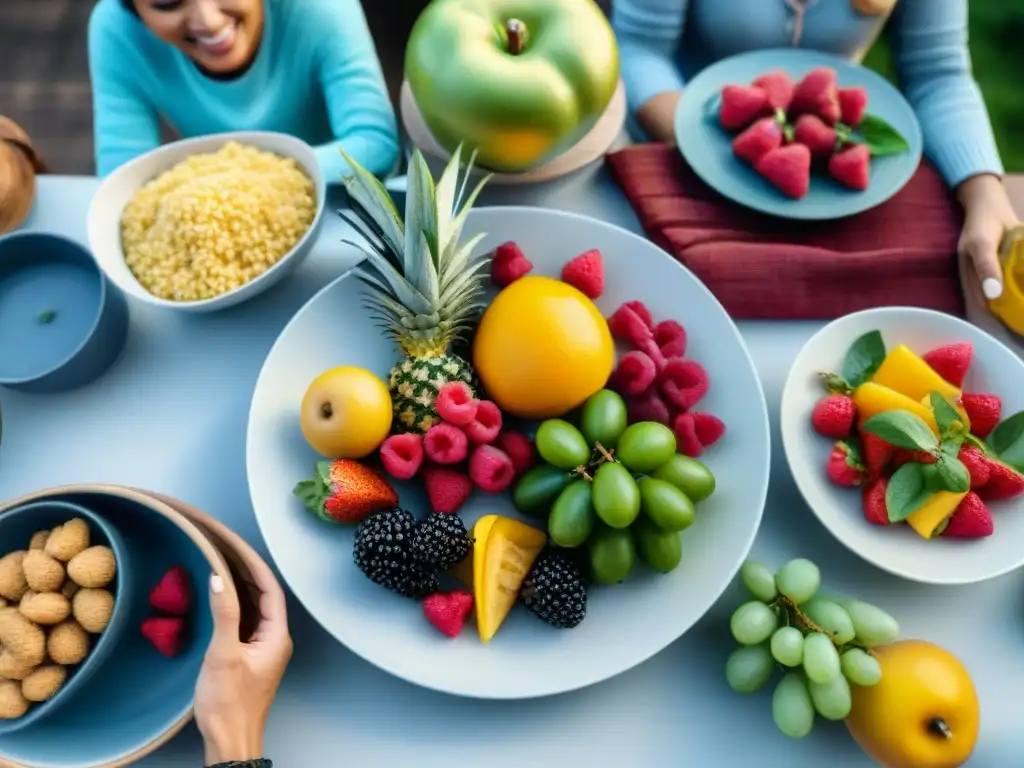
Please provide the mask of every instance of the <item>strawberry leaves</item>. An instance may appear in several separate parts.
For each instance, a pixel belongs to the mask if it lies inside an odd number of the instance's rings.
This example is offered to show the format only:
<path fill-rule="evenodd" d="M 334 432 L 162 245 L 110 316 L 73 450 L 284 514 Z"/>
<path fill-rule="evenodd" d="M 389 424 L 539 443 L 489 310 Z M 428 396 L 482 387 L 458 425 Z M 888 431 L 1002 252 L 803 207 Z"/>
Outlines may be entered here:
<path fill-rule="evenodd" d="M 895 128 L 883 119 L 875 115 L 865 114 L 857 127 L 850 132 L 850 139 L 866 145 L 873 157 L 884 157 L 903 153 L 909 149 L 909 143 Z"/>
<path fill-rule="evenodd" d="M 864 422 L 863 429 L 895 447 L 931 453 L 938 448 L 938 441 L 931 429 L 921 418 L 907 411 L 893 410 L 875 415 Z"/>

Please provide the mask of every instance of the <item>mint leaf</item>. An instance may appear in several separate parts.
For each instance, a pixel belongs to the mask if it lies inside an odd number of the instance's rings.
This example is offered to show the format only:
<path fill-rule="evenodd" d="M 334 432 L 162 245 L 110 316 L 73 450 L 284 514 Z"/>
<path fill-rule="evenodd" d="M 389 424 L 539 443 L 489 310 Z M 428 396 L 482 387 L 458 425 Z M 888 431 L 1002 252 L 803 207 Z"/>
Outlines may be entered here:
<path fill-rule="evenodd" d="M 862 429 L 896 447 L 905 449 L 932 452 L 938 447 L 938 442 L 930 427 L 919 417 L 907 411 L 894 410 L 875 415 L 863 423 Z"/>
<path fill-rule="evenodd" d="M 944 489 L 956 493 L 969 491 L 970 487 L 970 476 L 966 467 L 955 457 L 942 453 L 937 456 L 936 466 L 938 478 Z"/>
<path fill-rule="evenodd" d="M 875 115 L 866 114 L 856 129 L 856 133 L 868 147 L 872 157 L 883 157 L 903 153 L 909 149 L 909 145 L 905 138 L 893 127 L 883 119 Z"/>
<path fill-rule="evenodd" d="M 889 522 L 896 523 L 903 521 L 922 506 L 932 496 L 932 491 L 927 488 L 922 463 L 911 462 L 900 467 L 892 476 L 887 484 L 885 498 Z"/>
<path fill-rule="evenodd" d="M 940 436 L 944 439 L 951 437 L 955 433 L 961 433 L 965 432 L 961 416 L 947 399 L 938 392 L 931 392 L 929 396 L 931 406 L 940 432 Z"/>
<path fill-rule="evenodd" d="M 989 438 L 990 447 L 1000 458 L 1004 463 L 1019 471 L 1024 471 L 1024 412 L 1019 412 L 1002 421 L 993 431 Z"/>
<path fill-rule="evenodd" d="M 854 341 L 848 350 L 844 359 L 842 369 L 842 377 L 852 389 L 870 379 L 878 369 L 886 356 L 886 350 L 883 338 L 880 332 L 876 330 L 864 334 Z"/>

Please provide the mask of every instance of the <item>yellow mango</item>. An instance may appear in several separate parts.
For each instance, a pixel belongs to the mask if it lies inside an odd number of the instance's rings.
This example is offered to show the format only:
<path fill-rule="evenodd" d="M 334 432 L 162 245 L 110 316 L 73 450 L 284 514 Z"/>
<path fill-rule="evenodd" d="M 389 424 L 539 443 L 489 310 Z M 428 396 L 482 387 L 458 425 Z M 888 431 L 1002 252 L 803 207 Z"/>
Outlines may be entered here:
<path fill-rule="evenodd" d="M 938 429 L 931 408 L 923 405 L 917 400 L 912 399 L 890 388 L 871 381 L 860 385 L 853 391 L 852 398 L 857 409 L 860 421 L 864 421 L 878 414 L 894 410 L 900 410 L 907 411 L 919 417 L 938 435 Z"/>
<path fill-rule="evenodd" d="M 882 364 L 872 377 L 871 381 L 894 390 L 918 402 L 933 392 L 938 392 L 951 401 L 957 401 L 962 393 L 958 388 L 947 382 L 937 373 L 919 356 L 904 345 L 899 345 L 888 353 Z"/>
<path fill-rule="evenodd" d="M 926 539 L 932 538 L 940 525 L 952 515 L 963 498 L 967 495 L 967 491 L 962 492 L 938 491 L 930 497 L 928 501 L 906 519 L 907 523 L 921 536 Z"/>
<path fill-rule="evenodd" d="M 482 584 L 485 547 L 489 533 L 494 524 L 498 519 L 498 515 L 485 515 L 478 519 L 473 528 L 472 535 L 474 542 L 470 556 L 456 567 L 455 574 L 459 580 L 471 587 L 475 594 Z M 464 581 L 465 573 L 462 569 L 460 576 L 460 566 L 464 570 L 467 566 L 471 569 L 468 575 L 470 579 L 468 583 Z M 468 560 L 470 565 L 465 565 Z"/>
<path fill-rule="evenodd" d="M 952 401 L 947 400 L 958 414 L 967 430 L 969 431 L 970 427 L 970 418 L 960 402 L 956 400 Z M 931 398 L 930 394 L 921 399 L 921 404 L 928 408 L 930 411 L 934 412 L 931 403 Z"/>
<path fill-rule="evenodd" d="M 535 560 L 547 542 L 547 536 L 545 532 L 512 518 L 497 517 L 490 523 L 482 550 L 474 546 L 474 587 L 478 631 L 481 641 L 486 643 L 491 640 L 506 618 L 517 600 L 520 589 Z"/>

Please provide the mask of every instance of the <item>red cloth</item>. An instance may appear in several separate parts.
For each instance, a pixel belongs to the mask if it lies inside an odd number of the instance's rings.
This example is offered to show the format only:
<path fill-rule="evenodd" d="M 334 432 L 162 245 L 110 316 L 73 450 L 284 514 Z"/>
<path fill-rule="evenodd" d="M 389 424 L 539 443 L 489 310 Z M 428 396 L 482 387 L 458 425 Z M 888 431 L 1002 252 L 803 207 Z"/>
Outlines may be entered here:
<path fill-rule="evenodd" d="M 649 237 L 690 269 L 716 296 L 735 319 L 831 319 L 859 310 L 881 306 L 920 306 L 962 316 L 964 307 L 955 254 L 962 218 L 959 207 L 941 178 L 931 167 L 923 163 L 909 183 L 893 199 L 867 212 L 841 220 L 818 222 L 790 221 L 751 211 L 723 198 L 695 175 L 675 148 L 665 144 L 643 144 L 610 154 L 606 161 L 627 195 Z"/>

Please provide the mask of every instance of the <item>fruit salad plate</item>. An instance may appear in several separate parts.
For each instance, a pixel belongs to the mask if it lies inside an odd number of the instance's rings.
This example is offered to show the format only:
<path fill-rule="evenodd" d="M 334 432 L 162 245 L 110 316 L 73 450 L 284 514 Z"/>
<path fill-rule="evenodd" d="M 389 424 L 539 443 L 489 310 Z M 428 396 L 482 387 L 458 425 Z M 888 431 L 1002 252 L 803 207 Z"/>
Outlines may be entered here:
<path fill-rule="evenodd" d="M 869 310 L 848 315 L 825 326 L 800 351 L 789 373 L 781 402 L 781 429 L 785 454 L 798 487 L 818 519 L 843 545 L 878 567 L 909 580 L 934 584 L 967 584 L 991 579 L 1024 565 L 1024 433 L 1024 362 L 1012 351 L 978 328 L 955 317 L 923 309 L 898 307 Z"/>
<path fill-rule="evenodd" d="M 770 446 L 764 397 L 750 357 L 735 326 L 711 293 L 686 269 L 647 240 L 600 221 L 554 210 L 508 207 L 472 209 L 458 227 L 474 258 L 494 255 L 491 266 L 482 265 L 482 318 L 474 330 L 473 352 L 435 362 L 406 358 L 376 324 L 396 306 L 378 293 L 388 289 L 348 273 L 322 290 L 287 324 L 266 359 L 253 395 L 247 434 L 247 477 L 258 525 L 287 584 L 321 625 L 354 653 L 401 679 L 449 694 L 488 699 L 518 699 L 552 695 L 597 683 L 634 667 L 675 641 L 706 613 L 737 573 L 760 525 L 767 490 Z M 656 376 L 648 358 L 621 341 L 634 329 L 666 371 L 699 374 L 700 404 L 676 413 L 678 447 L 671 428 L 644 421 L 626 437 L 626 408 L 607 380 L 638 393 L 637 376 Z M 459 534 L 464 558 L 467 530 L 473 550 L 453 571 L 438 575 L 421 570 L 449 533 Z M 429 315 L 397 322 L 390 333 L 421 352 L 431 340 Z M 674 450 L 699 454 L 707 484 L 689 492 L 698 509 L 672 489 L 694 462 Z M 588 540 L 597 583 L 584 578 L 574 556 L 552 554 L 548 537 L 570 547 Z M 409 306 L 417 299 L 405 286 L 432 290 L 429 264 L 394 283 Z M 638 521 L 636 555 L 629 521 L 637 519 L 637 487 L 624 468 L 628 462 L 640 478 L 651 520 Z M 359 402 L 347 415 L 359 428 L 335 430 L 343 402 Z M 619 446 L 609 451 L 583 444 L 580 431 Z M 652 461 L 650 435 L 667 449 L 665 456 Z M 555 502 L 546 477 L 562 492 L 567 475 L 575 481 Z M 633 423 L 644 418 L 636 397 L 629 399 Z M 394 424 L 390 404 L 376 417 L 389 386 L 394 400 Z M 549 505 L 561 508 L 559 522 L 546 523 Z M 537 449 L 529 480 L 519 474 L 532 460 L 534 433 Z M 593 522 L 589 480 L 597 513 L 612 523 Z M 652 528 L 655 514 L 665 530 L 685 532 L 661 535 Z M 583 402 L 588 398 L 582 417 L 565 412 Z M 443 266 L 439 285 L 455 285 Z M 659 415 L 653 394 L 644 413 Z M 591 295 L 572 286 L 590 281 Z M 645 312 L 662 322 L 656 332 Z M 471 357 L 475 374 L 461 371 Z M 621 505 L 620 490 L 634 501 Z M 352 463 L 337 456 L 365 456 Z M 407 543 L 419 548 L 406 558 Z"/>
<path fill-rule="evenodd" d="M 753 51 L 731 57 L 706 68 L 688 83 L 675 115 L 675 134 L 682 156 L 700 178 L 725 197 L 751 209 L 789 219 L 830 220 L 857 214 L 883 203 L 904 187 L 919 166 L 923 143 L 921 130 L 912 107 L 895 87 L 877 73 L 827 54 L 789 48 Z"/>

